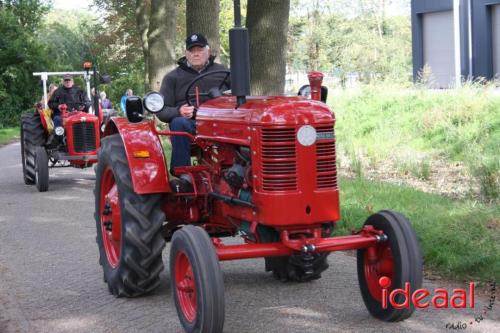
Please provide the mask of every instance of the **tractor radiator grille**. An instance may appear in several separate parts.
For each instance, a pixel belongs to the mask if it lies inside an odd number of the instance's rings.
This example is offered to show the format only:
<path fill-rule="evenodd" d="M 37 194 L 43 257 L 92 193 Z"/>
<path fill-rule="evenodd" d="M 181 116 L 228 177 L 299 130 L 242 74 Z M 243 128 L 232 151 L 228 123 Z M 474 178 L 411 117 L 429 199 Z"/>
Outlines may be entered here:
<path fill-rule="evenodd" d="M 96 145 L 95 130 L 94 123 L 81 122 L 73 124 L 73 143 L 75 152 L 80 153 L 85 153 L 92 152 L 96 150 Z"/>
<path fill-rule="evenodd" d="M 333 126 L 325 126 L 321 127 L 317 127 L 316 130 L 318 134 L 318 140 L 316 144 L 316 171 L 317 175 L 316 184 L 318 189 L 336 189 L 337 187 L 336 153 Z"/>
<path fill-rule="evenodd" d="M 295 135 L 296 133 L 294 128 L 272 129 L 267 129 L 263 128 L 261 133 L 262 149 L 262 173 L 263 181 L 262 183 L 264 191 L 288 191 L 297 189 L 297 163 L 295 141 Z"/>

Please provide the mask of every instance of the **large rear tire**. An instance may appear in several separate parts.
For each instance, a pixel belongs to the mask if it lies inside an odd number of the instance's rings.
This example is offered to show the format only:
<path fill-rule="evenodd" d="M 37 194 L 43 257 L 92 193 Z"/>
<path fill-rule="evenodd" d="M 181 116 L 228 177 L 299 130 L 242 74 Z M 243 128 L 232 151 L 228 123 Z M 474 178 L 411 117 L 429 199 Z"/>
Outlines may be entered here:
<path fill-rule="evenodd" d="M 38 113 L 30 112 L 22 113 L 20 131 L 21 143 L 21 152 L 23 176 L 25 184 L 30 185 L 34 185 L 36 181 L 35 178 L 35 151 L 37 146 L 42 146 L 45 142 L 45 133 Z"/>
<path fill-rule="evenodd" d="M 99 262 L 103 268 L 105 281 L 110 292 L 117 297 L 133 297 L 142 295 L 155 289 L 160 283 L 159 276 L 164 267 L 162 259 L 162 251 L 166 245 L 161 232 L 165 216 L 162 210 L 163 196 L 159 194 L 151 194 L 141 195 L 134 192 L 125 150 L 121 137 L 117 134 L 102 139 L 96 170 L 95 205 L 95 217 L 97 233 L 96 240 L 99 248 L 100 258 Z"/>
<path fill-rule="evenodd" d="M 410 296 L 417 289 L 421 288 L 423 279 L 421 250 L 414 230 L 409 221 L 402 215 L 396 212 L 388 211 L 381 211 L 370 216 L 364 225 L 372 225 L 375 229 L 383 231 L 388 240 L 372 248 L 357 250 L 357 263 L 358 279 L 363 300 L 369 312 L 378 319 L 391 322 L 401 321 L 411 316 L 415 309 L 411 301 L 408 308 L 396 309 L 387 301 L 387 309 L 382 307 L 382 287 L 387 288 L 387 296 L 394 289 L 404 289 L 407 282 L 410 286 Z M 396 295 L 397 304 L 403 303 L 402 295 Z M 390 284 L 384 287 L 382 277 Z"/>
<path fill-rule="evenodd" d="M 35 152 L 35 180 L 36 186 L 39 192 L 47 192 L 49 185 L 49 176 L 48 157 L 46 149 L 41 146 L 37 146 Z"/>
<path fill-rule="evenodd" d="M 170 267 L 172 286 L 172 291 L 178 316 L 187 333 L 217 333 L 223 330 L 225 310 L 223 278 L 215 248 L 205 230 L 196 226 L 188 225 L 174 233 L 170 253 Z"/>

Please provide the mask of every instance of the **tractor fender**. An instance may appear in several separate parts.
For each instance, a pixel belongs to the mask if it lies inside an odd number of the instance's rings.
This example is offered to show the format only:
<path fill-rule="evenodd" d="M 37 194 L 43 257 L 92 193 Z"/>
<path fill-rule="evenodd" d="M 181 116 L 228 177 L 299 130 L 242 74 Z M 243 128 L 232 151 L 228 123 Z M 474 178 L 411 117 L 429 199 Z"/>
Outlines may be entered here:
<path fill-rule="evenodd" d="M 134 192 L 141 194 L 171 192 L 168 176 L 168 171 L 162 146 L 159 137 L 155 133 L 153 121 L 143 121 L 139 123 L 130 123 L 125 117 L 113 117 L 106 124 L 102 137 L 104 137 L 118 133 L 123 141 L 130 170 Z"/>

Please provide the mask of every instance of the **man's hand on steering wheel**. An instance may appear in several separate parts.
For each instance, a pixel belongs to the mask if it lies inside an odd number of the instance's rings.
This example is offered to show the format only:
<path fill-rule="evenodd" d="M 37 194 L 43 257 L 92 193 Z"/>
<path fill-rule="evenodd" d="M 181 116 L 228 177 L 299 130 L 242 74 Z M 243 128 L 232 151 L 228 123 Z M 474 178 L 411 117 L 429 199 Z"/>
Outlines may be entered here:
<path fill-rule="evenodd" d="M 208 72 L 200 75 L 191 81 L 186 90 L 185 98 L 187 106 L 197 106 L 196 103 L 197 93 L 190 93 L 190 92 L 197 82 L 204 78 L 208 76 L 220 74 L 225 74 L 221 80 L 220 85 L 211 89 L 207 92 L 199 92 L 198 95 L 200 97 L 214 97 L 213 94 L 214 89 L 218 90 L 219 94 L 222 94 L 221 91 L 223 87 L 230 88 L 229 77 L 231 72 L 228 70 L 218 70 L 216 71 Z"/>
<path fill-rule="evenodd" d="M 185 104 L 181 106 L 179 110 L 181 116 L 189 119 L 193 118 L 194 112 L 195 112 L 195 108 L 196 107 Z"/>
<path fill-rule="evenodd" d="M 67 103 L 72 107 L 69 107 L 70 111 L 76 110 L 79 111 L 84 111 L 92 104 L 89 102 L 75 102 L 71 103 Z"/>

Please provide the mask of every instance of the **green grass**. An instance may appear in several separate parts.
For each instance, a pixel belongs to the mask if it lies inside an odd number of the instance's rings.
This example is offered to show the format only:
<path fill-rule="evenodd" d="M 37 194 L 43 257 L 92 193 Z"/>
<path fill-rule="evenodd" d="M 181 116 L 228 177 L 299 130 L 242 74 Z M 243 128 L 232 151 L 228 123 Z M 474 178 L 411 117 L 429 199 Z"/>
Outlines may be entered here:
<path fill-rule="evenodd" d="M 488 205 L 475 202 L 454 200 L 436 195 L 421 192 L 408 187 L 368 181 L 359 178 L 354 180 L 348 179 L 340 179 L 342 221 L 338 225 L 340 234 L 348 233 L 352 230 L 361 227 L 367 217 L 373 213 L 383 209 L 389 209 L 399 211 L 409 218 L 415 229 L 421 245 L 424 257 L 425 267 L 445 277 L 457 280 L 470 279 L 485 281 L 492 278 L 500 281 L 500 206 Z"/>
<path fill-rule="evenodd" d="M 429 163 L 412 166 L 415 162 L 407 160 L 413 156 L 425 156 L 425 160 L 436 158 L 452 161 L 462 161 L 468 168 L 470 174 L 479 180 L 483 196 L 487 199 L 498 199 L 500 183 L 500 159 L 498 153 L 500 149 L 500 94 L 492 92 L 491 86 L 468 85 L 461 89 L 442 91 L 422 89 L 394 87 L 381 84 L 376 86 L 363 86 L 360 90 L 337 93 L 330 98 L 330 103 L 336 115 L 337 122 L 336 131 L 338 146 L 346 152 L 346 156 L 351 156 L 356 152 L 362 151 L 368 161 L 380 162 L 390 158 L 399 162 L 402 169 L 408 168 L 420 178 L 427 178 Z"/>
<path fill-rule="evenodd" d="M 10 142 L 17 138 L 19 138 L 19 128 L 15 127 L 16 128 L 0 128 L 0 145 L 2 145 Z"/>

